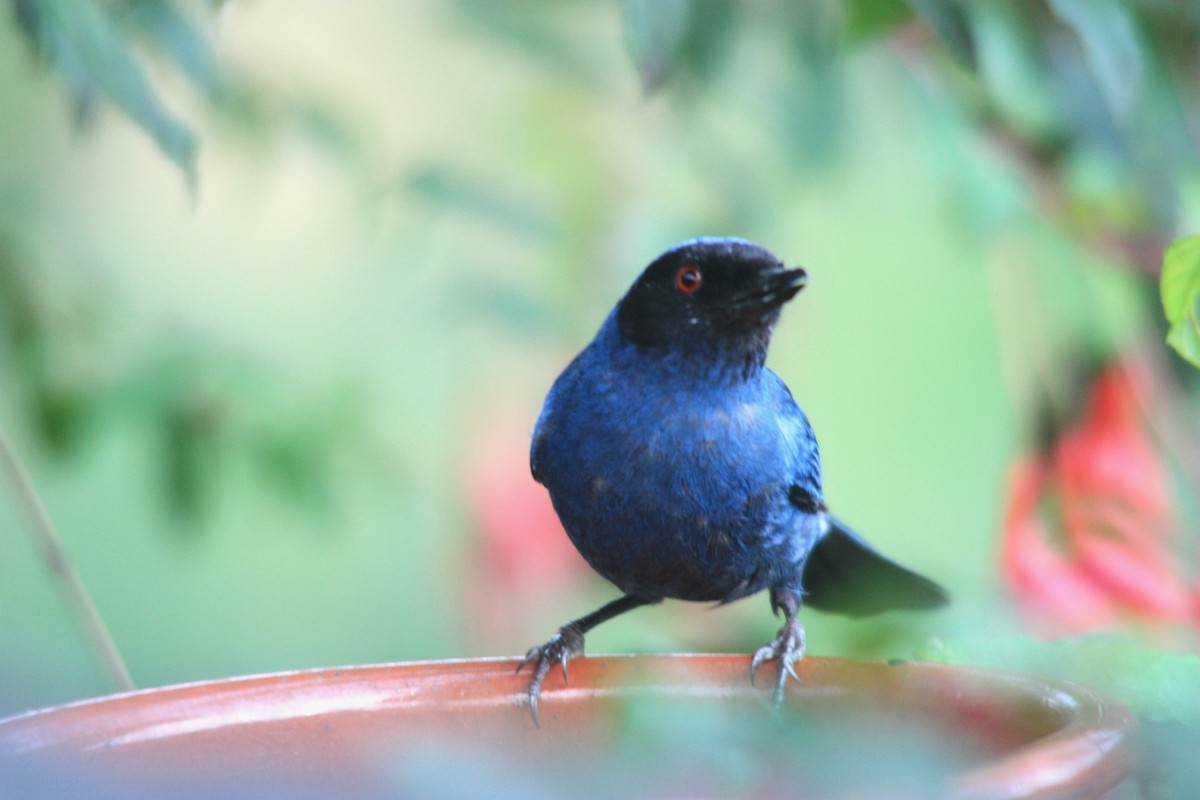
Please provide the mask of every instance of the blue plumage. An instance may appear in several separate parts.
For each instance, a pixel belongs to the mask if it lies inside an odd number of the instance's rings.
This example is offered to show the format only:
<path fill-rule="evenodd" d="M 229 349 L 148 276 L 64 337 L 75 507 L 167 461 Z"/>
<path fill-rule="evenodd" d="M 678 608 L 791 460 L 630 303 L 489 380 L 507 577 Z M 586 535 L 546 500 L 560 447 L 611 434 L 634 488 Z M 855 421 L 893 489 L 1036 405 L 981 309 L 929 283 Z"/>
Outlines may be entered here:
<path fill-rule="evenodd" d="M 602 325 L 596 337 L 567 367 L 548 394 L 533 437 L 530 461 L 534 477 L 546 486 L 570 539 L 591 566 L 625 593 L 621 599 L 566 625 L 545 645 L 531 649 L 524 662 L 537 664 L 529 692 L 535 723 L 541 683 L 554 661 L 562 664 L 581 652 L 586 630 L 628 609 L 666 599 L 729 602 L 767 589 L 786 622 L 777 639 L 754 654 L 752 674 L 765 659 L 780 659 L 777 702 L 794 661 L 804 654 L 804 631 L 795 617 L 802 599 L 815 606 L 852 614 L 872 613 L 890 608 L 929 608 L 946 602 L 937 585 L 884 558 L 827 512 L 822 494 L 819 450 L 811 426 L 782 380 L 764 364 L 770 336 L 781 307 L 807 282 L 804 270 L 788 269 L 762 247 L 741 239 L 707 237 L 686 241 L 665 252 L 646 269 Z"/>
<path fill-rule="evenodd" d="M 703 373 L 691 374 L 687 364 L 667 364 L 623 339 L 611 314 L 595 339 L 564 372 L 550 392 L 534 433 L 531 459 L 534 475 L 549 488 L 556 510 L 574 544 L 591 566 L 625 593 L 654 598 L 728 602 L 778 584 L 799 589 L 802 563 L 817 534 L 817 515 L 800 513 L 787 497 L 790 485 L 801 485 L 820 503 L 820 465 L 816 442 L 808 422 L 781 379 L 765 368 L 753 379 L 727 386 L 713 385 Z"/>

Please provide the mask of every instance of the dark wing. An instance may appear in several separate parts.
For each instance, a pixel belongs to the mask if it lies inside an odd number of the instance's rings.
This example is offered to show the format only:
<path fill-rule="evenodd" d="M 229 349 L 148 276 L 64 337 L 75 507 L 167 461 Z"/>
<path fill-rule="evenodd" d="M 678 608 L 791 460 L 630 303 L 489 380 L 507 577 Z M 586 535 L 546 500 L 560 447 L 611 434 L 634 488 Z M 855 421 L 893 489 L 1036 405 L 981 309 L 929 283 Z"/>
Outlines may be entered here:
<path fill-rule="evenodd" d="M 530 465 L 531 475 L 537 483 L 544 485 L 545 481 L 539 468 L 539 454 L 543 441 L 540 430 L 535 432 L 531 445 L 530 458 Z"/>
<path fill-rule="evenodd" d="M 829 530 L 816 543 L 807 560 L 802 577 L 805 604 L 821 610 L 853 616 L 865 616 L 891 610 L 928 610 L 946 605 L 950 601 L 947 592 L 938 584 L 886 558 L 834 516 L 828 514 Z"/>

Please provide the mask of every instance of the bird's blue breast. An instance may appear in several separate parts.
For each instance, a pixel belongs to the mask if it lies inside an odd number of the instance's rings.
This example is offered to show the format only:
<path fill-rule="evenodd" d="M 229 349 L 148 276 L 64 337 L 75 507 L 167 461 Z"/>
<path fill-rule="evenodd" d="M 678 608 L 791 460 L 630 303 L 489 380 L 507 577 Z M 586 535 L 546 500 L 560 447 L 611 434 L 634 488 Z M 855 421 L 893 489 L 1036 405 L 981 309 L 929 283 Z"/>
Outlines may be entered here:
<path fill-rule="evenodd" d="M 549 394 L 535 431 L 531 456 L 535 475 L 545 484 L 571 540 L 593 567 L 627 593 L 694 600 L 732 600 L 768 587 L 795 582 L 817 532 L 817 516 L 799 511 L 788 499 L 789 487 L 799 485 L 820 501 L 820 470 L 816 444 L 810 426 L 783 383 L 766 368 L 752 379 L 732 384 L 711 380 L 684 361 L 648 355 L 621 340 L 610 317 L 595 340 L 563 373 Z"/>

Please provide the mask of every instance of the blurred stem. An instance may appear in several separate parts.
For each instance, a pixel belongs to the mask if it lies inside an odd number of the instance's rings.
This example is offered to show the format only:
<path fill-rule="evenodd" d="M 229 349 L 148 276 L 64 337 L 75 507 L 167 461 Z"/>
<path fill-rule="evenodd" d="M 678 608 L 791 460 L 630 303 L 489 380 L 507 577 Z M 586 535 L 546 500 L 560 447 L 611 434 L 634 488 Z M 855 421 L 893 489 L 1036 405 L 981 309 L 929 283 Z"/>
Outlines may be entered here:
<path fill-rule="evenodd" d="M 4 432 L 0 429 L 0 461 L 26 518 L 29 530 L 44 559 L 48 572 L 61 593 L 76 621 L 84 633 L 96 659 L 114 686 L 123 691 L 135 688 L 129 672 L 99 612 L 70 561 L 59 536 L 42 502 Z"/>

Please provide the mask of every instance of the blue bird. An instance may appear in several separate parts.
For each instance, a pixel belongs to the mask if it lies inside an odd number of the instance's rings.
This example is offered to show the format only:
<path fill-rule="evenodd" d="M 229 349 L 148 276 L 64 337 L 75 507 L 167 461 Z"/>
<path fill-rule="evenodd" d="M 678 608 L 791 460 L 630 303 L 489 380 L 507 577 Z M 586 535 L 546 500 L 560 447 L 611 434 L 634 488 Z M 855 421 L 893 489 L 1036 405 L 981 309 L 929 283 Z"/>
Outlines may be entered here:
<path fill-rule="evenodd" d="M 788 268 L 766 249 L 743 239 L 706 237 L 686 241 L 666 251 L 649 265 L 605 320 L 594 339 L 567 367 L 550 390 L 534 430 L 531 451 L 532 476 L 546 487 L 567 534 L 584 559 L 624 595 L 561 628 L 545 644 L 531 648 L 517 669 L 535 665 L 527 693 L 535 725 L 542 682 L 552 665 L 560 663 L 565 681 L 569 659 L 582 653 L 586 631 L 626 611 L 668 598 L 724 604 L 768 589 L 772 609 L 785 620 L 775 639 L 755 652 L 750 665 L 751 683 L 764 661 L 780 661 L 773 700 L 781 704 L 787 678 L 805 651 L 805 634 L 797 615 L 802 602 L 818 609 L 858 616 L 894 609 L 930 609 L 949 601 L 942 587 L 882 556 L 827 510 L 822 491 L 819 449 L 810 423 L 782 380 L 764 364 L 770 338 L 783 306 L 807 283 L 805 270 Z"/>

